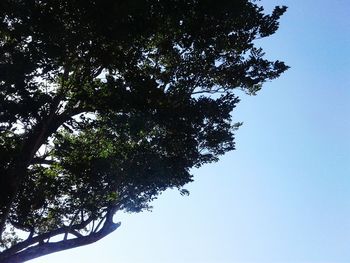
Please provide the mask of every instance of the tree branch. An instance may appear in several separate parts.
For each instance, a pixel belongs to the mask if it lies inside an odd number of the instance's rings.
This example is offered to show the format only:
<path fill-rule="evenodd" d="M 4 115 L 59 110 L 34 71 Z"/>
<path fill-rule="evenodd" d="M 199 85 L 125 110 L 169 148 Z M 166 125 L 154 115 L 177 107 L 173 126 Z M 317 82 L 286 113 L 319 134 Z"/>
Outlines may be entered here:
<path fill-rule="evenodd" d="M 56 163 L 54 160 L 49 160 L 42 158 L 34 158 L 31 163 L 32 164 L 39 164 L 52 165 Z"/>
<path fill-rule="evenodd" d="M 18 263 L 27 261 L 33 259 L 37 257 L 42 256 L 61 251 L 73 248 L 87 245 L 95 242 L 99 240 L 108 235 L 117 229 L 121 224 L 120 222 L 116 223 L 110 220 L 106 220 L 103 226 L 100 231 L 92 233 L 87 236 L 78 235 L 78 237 L 73 239 L 63 240 L 58 242 L 48 243 L 44 243 L 29 247 L 17 253 L 8 255 L 0 255 L 0 263 Z"/>
<path fill-rule="evenodd" d="M 0 263 L 2 263 L 2 258 L 4 258 L 14 254 L 15 253 L 35 244 L 36 243 L 41 242 L 46 239 L 52 238 L 52 237 L 67 233 L 68 232 L 76 236 L 82 235 L 75 230 L 79 230 L 82 229 L 92 222 L 93 218 L 89 218 L 85 221 L 81 222 L 81 223 L 69 226 L 65 226 L 40 235 L 38 235 L 34 237 L 31 235 L 24 241 L 18 243 L 5 251 L 0 253 Z"/>

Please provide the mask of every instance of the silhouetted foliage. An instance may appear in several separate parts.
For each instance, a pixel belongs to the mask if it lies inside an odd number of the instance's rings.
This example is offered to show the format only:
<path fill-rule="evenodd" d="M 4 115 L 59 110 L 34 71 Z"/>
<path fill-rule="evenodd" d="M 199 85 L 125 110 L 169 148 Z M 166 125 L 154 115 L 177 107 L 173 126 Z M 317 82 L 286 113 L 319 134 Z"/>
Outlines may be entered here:
<path fill-rule="evenodd" d="M 19 262 L 62 250 L 92 243 L 114 231 L 120 224 L 112 222 L 115 211 L 139 212 L 149 208 L 149 203 L 167 188 L 178 188 L 183 195 L 188 193 L 182 187 L 193 180 L 189 169 L 218 160 L 219 155 L 234 149 L 234 132 L 240 124 L 231 122 L 231 113 L 239 100 L 233 92 L 238 89 L 254 95 L 266 81 L 276 78 L 288 68 L 283 62 L 266 60 L 262 49 L 256 46 L 255 40 L 270 36 L 277 30 L 279 17 L 285 12 L 286 7 L 276 7 L 271 14 L 266 14 L 256 1 L 240 0 L 219 1 L 201 0 L 79 0 L 1 0 L 0 5 L 0 216 L 1 247 L 0 262 Z"/>

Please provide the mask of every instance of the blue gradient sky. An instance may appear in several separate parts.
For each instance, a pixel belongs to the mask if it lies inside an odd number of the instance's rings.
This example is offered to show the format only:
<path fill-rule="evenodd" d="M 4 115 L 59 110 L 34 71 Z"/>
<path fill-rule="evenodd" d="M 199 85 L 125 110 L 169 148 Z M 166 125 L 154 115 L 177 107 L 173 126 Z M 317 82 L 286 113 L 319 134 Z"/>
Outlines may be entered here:
<path fill-rule="evenodd" d="M 292 68 L 279 79 L 267 84 L 258 95 L 253 97 L 243 96 L 234 115 L 235 120 L 245 122 L 237 134 L 237 150 L 227 155 L 217 163 L 194 171 L 196 181 L 187 187 L 191 192 L 190 197 L 181 197 L 177 191 L 167 191 L 155 201 L 153 212 L 127 215 L 117 214 L 116 219 L 122 221 L 122 226 L 113 234 L 93 245 L 50 255 L 30 262 L 34 263 L 94 262 L 143 263 L 340 263 L 350 262 L 350 67 L 350 0 L 263 0 L 262 4 L 269 10 L 275 5 L 287 5 L 289 9 L 282 19 L 280 30 L 272 37 L 264 40 L 262 44 L 269 58 L 285 60 Z"/>

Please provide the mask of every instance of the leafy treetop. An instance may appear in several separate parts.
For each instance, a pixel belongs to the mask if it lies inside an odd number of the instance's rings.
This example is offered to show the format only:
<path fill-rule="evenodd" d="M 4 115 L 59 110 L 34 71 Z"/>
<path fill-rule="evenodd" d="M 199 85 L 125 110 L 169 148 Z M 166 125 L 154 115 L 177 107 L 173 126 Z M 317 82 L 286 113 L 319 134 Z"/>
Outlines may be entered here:
<path fill-rule="evenodd" d="M 233 92 L 238 89 L 254 95 L 266 81 L 276 78 L 288 68 L 284 63 L 265 59 L 263 50 L 256 46 L 256 40 L 273 35 L 277 29 L 280 17 L 287 7 L 276 7 L 271 14 L 265 14 L 264 9 L 254 1 L 242 0 L 213 1 L 209 0 L 98 0 L 56 0 L 52 1 L 32 0 L 2 0 L 0 4 L 0 222 L 1 244 L 0 262 L 19 262 L 62 250 L 92 243 L 110 233 L 120 225 L 113 223 L 113 214 L 119 210 L 138 212 L 149 208 L 149 203 L 167 188 L 178 188 L 182 194 L 188 193 L 182 187 L 193 180 L 189 169 L 218 160 L 219 155 L 234 149 L 234 132 L 240 124 L 231 122 L 231 113 L 239 100 Z M 27 238 L 17 236 L 18 231 L 29 233 Z M 59 242 L 50 242 L 51 237 L 62 237 Z"/>

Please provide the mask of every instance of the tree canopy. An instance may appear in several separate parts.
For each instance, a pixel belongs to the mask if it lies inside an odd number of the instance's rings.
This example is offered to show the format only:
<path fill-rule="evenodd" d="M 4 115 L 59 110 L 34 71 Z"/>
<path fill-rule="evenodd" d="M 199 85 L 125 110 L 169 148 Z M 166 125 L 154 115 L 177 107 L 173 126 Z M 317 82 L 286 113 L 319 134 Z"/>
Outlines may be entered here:
<path fill-rule="evenodd" d="M 150 208 L 150 202 L 167 188 L 178 188 L 183 195 L 188 193 L 182 186 L 192 181 L 191 168 L 219 160 L 219 156 L 234 149 L 234 132 L 241 124 L 232 122 L 232 112 L 239 100 L 234 91 L 242 90 L 248 94 L 255 94 L 265 82 L 276 78 L 288 68 L 282 61 L 268 61 L 256 40 L 270 36 L 278 29 L 279 19 L 287 8 L 278 6 L 268 15 L 256 1 L 240 0 L 213 1 L 209 0 L 56 0 L 52 1 L 32 0 L 1 0 L 0 5 L 0 247 L 0 262 L 20 262 L 51 253 L 92 243 L 114 231 L 120 225 L 112 220 L 116 211 L 138 212 Z"/>

